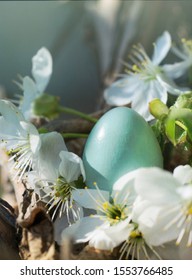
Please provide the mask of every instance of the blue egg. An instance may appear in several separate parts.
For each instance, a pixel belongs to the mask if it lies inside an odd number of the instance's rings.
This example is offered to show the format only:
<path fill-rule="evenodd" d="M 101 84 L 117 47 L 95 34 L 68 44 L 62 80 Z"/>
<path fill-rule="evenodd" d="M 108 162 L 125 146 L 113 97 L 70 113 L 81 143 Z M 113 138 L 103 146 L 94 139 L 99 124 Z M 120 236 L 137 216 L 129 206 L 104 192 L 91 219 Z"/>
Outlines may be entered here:
<path fill-rule="evenodd" d="M 163 168 L 163 159 L 160 147 L 156 138 L 149 124 L 136 112 L 132 109 L 125 107 L 118 107 L 113 109 L 112 109 L 103 115 L 98 121 L 92 130 L 85 144 L 83 155 L 83 160 L 86 176 L 86 183 L 88 187 L 92 188 L 95 181 L 100 189 L 111 191 L 114 183 L 122 176 L 127 173 L 142 167 L 150 167 L 154 166 Z"/>

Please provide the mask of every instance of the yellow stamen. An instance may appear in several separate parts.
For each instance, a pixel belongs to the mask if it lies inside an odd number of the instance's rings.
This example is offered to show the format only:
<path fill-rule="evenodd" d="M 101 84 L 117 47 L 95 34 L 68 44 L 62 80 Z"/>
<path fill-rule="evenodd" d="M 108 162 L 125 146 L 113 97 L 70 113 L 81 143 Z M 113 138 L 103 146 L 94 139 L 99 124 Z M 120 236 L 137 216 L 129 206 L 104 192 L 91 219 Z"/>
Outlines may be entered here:
<path fill-rule="evenodd" d="M 191 205 L 187 212 L 188 215 L 192 215 L 192 207 Z"/>
<path fill-rule="evenodd" d="M 106 210 L 109 206 L 109 203 L 107 201 L 102 204 L 104 209 Z"/>
<path fill-rule="evenodd" d="M 130 237 L 133 238 L 141 237 L 141 234 L 138 230 L 134 230 L 130 233 Z"/>
<path fill-rule="evenodd" d="M 135 72 L 139 72 L 140 71 L 139 67 L 135 64 L 132 66 L 132 70 Z"/>

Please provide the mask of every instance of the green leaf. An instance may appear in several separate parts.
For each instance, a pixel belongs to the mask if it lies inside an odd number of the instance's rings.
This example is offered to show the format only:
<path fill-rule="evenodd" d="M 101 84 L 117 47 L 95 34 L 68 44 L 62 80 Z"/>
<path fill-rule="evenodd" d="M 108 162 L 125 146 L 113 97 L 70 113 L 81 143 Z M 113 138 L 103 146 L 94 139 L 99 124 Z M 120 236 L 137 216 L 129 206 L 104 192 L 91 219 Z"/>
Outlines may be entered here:
<path fill-rule="evenodd" d="M 168 138 L 173 144 L 174 145 L 176 145 L 175 132 L 175 120 L 169 116 L 166 120 L 165 125 L 165 132 Z"/>
<path fill-rule="evenodd" d="M 173 107 L 178 108 L 185 108 L 192 109 L 192 92 L 184 94 L 183 94 L 178 97 L 174 105 L 173 106 Z"/>
<path fill-rule="evenodd" d="M 192 142 L 192 110 L 185 108 L 176 108 L 172 107 L 165 121 L 165 132 L 168 138 L 173 144 L 174 145 L 176 145 L 184 141 L 188 141 Z"/>

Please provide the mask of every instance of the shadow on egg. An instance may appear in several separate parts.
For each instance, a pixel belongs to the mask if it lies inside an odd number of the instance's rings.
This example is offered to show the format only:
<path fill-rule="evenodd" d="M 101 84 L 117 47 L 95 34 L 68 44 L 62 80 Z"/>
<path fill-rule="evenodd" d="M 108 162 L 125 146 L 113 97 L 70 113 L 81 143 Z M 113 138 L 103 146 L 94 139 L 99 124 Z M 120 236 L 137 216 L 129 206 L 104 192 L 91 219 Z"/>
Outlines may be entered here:
<path fill-rule="evenodd" d="M 109 183 L 107 179 L 108 178 L 106 178 L 94 168 L 92 167 L 88 161 L 87 160 L 85 155 L 84 158 L 84 163 L 86 167 L 85 171 L 87 175 L 88 174 L 91 174 L 91 179 L 89 175 L 88 179 L 86 180 L 86 184 L 88 188 L 93 189 L 95 188 L 94 184 L 96 183 L 99 189 L 107 191 L 109 191 Z M 99 183 L 97 182 L 97 178 L 99 178 Z"/>

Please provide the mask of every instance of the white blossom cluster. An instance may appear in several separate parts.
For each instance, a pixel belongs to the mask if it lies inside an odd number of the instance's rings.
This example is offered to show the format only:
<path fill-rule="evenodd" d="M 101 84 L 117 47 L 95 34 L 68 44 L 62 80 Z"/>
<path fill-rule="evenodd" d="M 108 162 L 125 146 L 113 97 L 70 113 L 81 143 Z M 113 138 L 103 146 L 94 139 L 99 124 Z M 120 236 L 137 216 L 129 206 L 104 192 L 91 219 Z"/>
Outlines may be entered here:
<path fill-rule="evenodd" d="M 118 180 L 114 185 L 111 197 L 107 201 L 100 193 L 100 200 L 96 199 L 90 195 L 95 202 L 97 213 L 89 217 L 85 217 L 70 227 L 63 231 L 63 236 L 71 234 L 75 238 L 76 242 L 88 242 L 91 247 L 103 250 L 112 250 L 119 246 L 120 258 L 145 259 L 192 259 L 192 167 L 186 165 L 176 167 L 173 173 L 155 167 L 147 168 L 140 168 L 125 175 Z"/>

